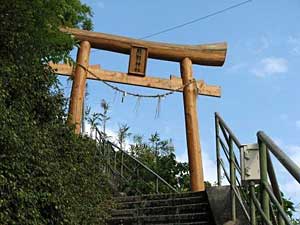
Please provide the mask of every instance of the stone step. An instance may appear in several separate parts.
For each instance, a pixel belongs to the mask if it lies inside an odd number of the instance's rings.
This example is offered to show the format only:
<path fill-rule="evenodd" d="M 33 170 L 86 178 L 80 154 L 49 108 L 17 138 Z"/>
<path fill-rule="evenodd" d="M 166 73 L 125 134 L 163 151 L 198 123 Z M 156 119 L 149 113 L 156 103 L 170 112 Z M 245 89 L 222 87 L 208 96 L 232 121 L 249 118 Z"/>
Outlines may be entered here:
<path fill-rule="evenodd" d="M 138 195 L 131 196 L 117 197 L 113 199 L 117 202 L 131 202 L 145 200 L 154 200 L 165 199 L 172 198 L 170 199 L 179 198 L 198 197 L 202 197 L 200 196 L 206 197 L 206 193 L 204 192 L 187 192 L 183 193 L 174 193 L 156 194 Z"/>
<path fill-rule="evenodd" d="M 187 223 L 183 222 L 183 223 L 178 222 L 174 223 L 175 222 L 171 223 L 147 223 L 135 222 L 125 223 L 123 222 L 113 224 L 115 225 L 137 225 L 146 224 L 153 225 L 151 224 L 156 225 L 216 225 L 213 222 L 205 221 L 201 222 L 185 222 Z"/>
<path fill-rule="evenodd" d="M 204 202 L 204 203 L 189 204 L 179 205 L 168 206 L 148 207 L 143 207 L 131 209 L 116 209 L 112 210 L 111 215 L 114 217 L 130 216 L 145 215 L 158 215 L 165 214 L 170 215 L 170 214 L 174 215 L 177 214 L 192 213 L 203 212 L 207 212 L 209 209 L 208 203 Z"/>
<path fill-rule="evenodd" d="M 108 223 L 111 225 L 123 224 L 124 225 L 137 223 L 148 224 L 175 224 L 184 223 L 189 224 L 197 222 L 202 222 L 203 225 L 205 221 L 207 225 L 208 223 L 209 225 L 209 216 L 206 212 L 203 212 L 199 213 L 189 213 L 185 214 L 167 215 L 161 215 L 143 216 L 131 217 L 133 216 L 113 218 L 109 219 Z"/>
<path fill-rule="evenodd" d="M 107 221 L 109 225 L 135 225 L 144 224 L 159 225 L 166 224 L 173 225 L 177 224 L 188 225 L 188 224 L 193 225 L 199 224 L 200 225 L 214 225 L 206 192 L 191 192 L 189 193 L 176 193 L 143 195 L 139 196 L 130 196 L 114 198 L 116 204 L 116 208 L 111 210 L 111 218 Z"/>
<path fill-rule="evenodd" d="M 126 209 L 142 207 L 151 207 L 168 206 L 172 206 L 177 205 L 177 206 L 181 205 L 194 204 L 205 202 L 207 202 L 207 199 L 202 196 L 194 196 L 196 197 L 182 198 L 178 198 L 158 199 L 148 200 L 146 199 L 141 201 L 123 202 L 116 202 L 116 208 L 119 209 Z"/>
<path fill-rule="evenodd" d="M 171 223 L 155 224 L 156 225 L 213 225 L 215 224 L 207 221 L 203 221 L 205 222 L 196 222 L 180 223 Z"/>

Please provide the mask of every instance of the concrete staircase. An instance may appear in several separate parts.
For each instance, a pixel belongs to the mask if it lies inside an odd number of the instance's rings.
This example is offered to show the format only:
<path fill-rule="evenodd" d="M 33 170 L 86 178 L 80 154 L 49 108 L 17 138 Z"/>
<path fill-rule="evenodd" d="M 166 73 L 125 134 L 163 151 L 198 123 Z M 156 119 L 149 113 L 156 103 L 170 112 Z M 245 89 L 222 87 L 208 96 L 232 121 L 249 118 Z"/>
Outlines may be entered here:
<path fill-rule="evenodd" d="M 112 225 L 117 225 L 150 224 L 160 225 L 164 224 L 175 225 L 199 224 L 204 225 L 215 225 L 210 209 L 206 192 L 196 192 L 192 193 L 186 193 L 149 195 L 133 196 L 115 198 L 116 204 L 116 208 L 111 211 L 111 218 L 107 220 L 107 224 Z"/>

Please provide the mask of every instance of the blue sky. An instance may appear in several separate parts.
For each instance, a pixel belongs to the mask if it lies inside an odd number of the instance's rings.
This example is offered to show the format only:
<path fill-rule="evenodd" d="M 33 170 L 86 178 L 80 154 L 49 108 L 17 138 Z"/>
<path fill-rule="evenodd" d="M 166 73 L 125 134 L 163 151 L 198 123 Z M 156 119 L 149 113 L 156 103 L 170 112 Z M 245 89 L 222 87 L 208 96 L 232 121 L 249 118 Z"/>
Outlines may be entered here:
<path fill-rule="evenodd" d="M 222 98 L 199 96 L 198 101 L 198 112 L 200 127 L 200 133 L 204 162 L 206 179 L 212 181 L 216 180 L 215 169 L 215 155 L 214 112 L 219 112 L 234 131 L 242 143 L 255 143 L 257 130 L 263 130 L 270 136 L 300 165 L 300 106 L 298 102 L 300 98 L 300 91 L 298 87 L 300 83 L 299 69 L 300 51 L 300 1 L 296 0 L 256 1 L 255 0 L 240 7 L 176 30 L 153 37 L 151 40 L 156 41 L 183 44 L 201 44 L 227 41 L 228 45 L 227 57 L 223 67 L 216 67 L 194 66 L 194 76 L 198 79 L 204 79 L 206 83 L 222 86 Z M 133 0 L 120 1 L 112 0 L 83 0 L 94 10 L 94 30 L 101 32 L 139 38 L 166 28 L 180 24 L 225 8 L 241 1 L 200 1 L 192 0 L 188 1 L 164 0 L 141 1 Z M 144 135 L 145 138 L 156 131 L 164 138 L 172 138 L 176 149 L 177 157 L 181 160 L 187 160 L 183 105 L 182 95 L 178 93 L 171 95 L 162 102 L 159 118 L 155 120 L 156 100 L 142 100 L 138 112 L 135 112 L 136 99 L 128 96 L 121 104 L 121 96 L 117 95 L 114 102 L 115 92 L 99 82 L 89 80 L 88 85 L 89 95 L 87 101 L 94 111 L 100 111 L 100 99 L 106 99 L 111 105 L 111 120 L 108 125 L 109 129 L 114 133 L 118 128 L 118 124 L 125 123 L 129 125 L 132 133 Z M 92 51 L 91 58 L 91 64 L 100 64 L 102 68 L 106 69 L 126 72 L 128 67 L 128 56 L 102 51 Z M 180 76 L 179 64 L 154 60 L 148 60 L 147 75 L 168 78 L 170 74 Z M 282 169 L 278 168 L 282 189 L 298 204 L 300 200 L 300 185 L 292 182 L 291 178 Z M 164 93 L 156 90 L 119 85 L 123 89 L 145 94 Z M 61 79 L 67 95 L 72 84 Z"/>

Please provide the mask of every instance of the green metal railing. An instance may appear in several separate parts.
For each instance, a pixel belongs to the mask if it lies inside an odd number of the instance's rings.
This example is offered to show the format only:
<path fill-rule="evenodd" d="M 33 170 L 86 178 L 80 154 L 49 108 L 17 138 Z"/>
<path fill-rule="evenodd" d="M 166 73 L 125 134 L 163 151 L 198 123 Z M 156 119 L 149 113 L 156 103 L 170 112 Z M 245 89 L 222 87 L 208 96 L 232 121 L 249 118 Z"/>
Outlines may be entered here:
<path fill-rule="evenodd" d="M 216 143 L 218 186 L 222 185 L 222 170 L 231 187 L 232 215 L 232 220 L 236 220 L 236 212 L 237 208 L 236 201 L 237 200 L 251 225 L 265 224 L 270 225 L 292 225 L 290 219 L 285 212 L 283 206 L 283 202 L 270 154 L 271 152 L 294 178 L 300 183 L 300 169 L 275 143 L 265 134 L 261 130 L 257 134 L 257 140 L 259 148 L 260 174 L 260 180 L 259 184 L 256 184 L 252 181 L 247 184 L 242 184 L 241 177 L 241 168 L 236 156 L 239 155 L 242 146 L 236 137 L 217 112 L 215 115 Z M 225 155 L 229 169 L 230 175 L 228 174 L 225 163 L 222 158 L 222 155 Z"/>
<path fill-rule="evenodd" d="M 281 194 L 272 162 L 270 154 L 272 154 L 280 163 L 295 179 L 300 184 L 300 168 L 276 145 L 272 139 L 267 136 L 264 132 L 260 131 L 257 134 L 257 140 L 259 145 L 260 167 L 260 194 L 261 204 L 255 207 L 264 213 L 260 213 L 262 217 L 265 224 L 275 224 L 282 225 L 287 224 L 292 225 L 290 219 L 284 211 L 283 206 L 283 202 Z M 253 199 L 257 199 L 252 190 L 251 195 Z M 256 218 L 252 218 L 252 224 L 256 224 Z M 253 182 L 249 185 L 253 186 Z M 269 184 L 269 179 L 270 181 L 271 184 Z M 261 207 L 261 210 L 258 208 Z"/>
<path fill-rule="evenodd" d="M 177 190 L 164 179 L 146 165 L 134 157 L 126 151 L 122 149 L 107 139 L 105 135 L 97 129 L 95 129 L 95 137 L 97 141 L 99 148 L 100 152 L 105 160 L 105 165 L 103 165 L 105 172 L 109 175 L 111 179 L 115 181 L 115 185 L 118 185 L 118 190 L 124 192 L 128 195 L 142 194 L 159 193 L 164 193 L 177 192 Z"/>
<path fill-rule="evenodd" d="M 232 203 L 231 212 L 232 219 L 234 222 L 237 218 L 237 202 L 239 203 L 246 218 L 250 221 L 250 216 L 247 207 L 249 204 L 246 191 L 242 186 L 241 181 L 241 168 L 238 160 L 236 155 L 241 153 L 239 151 L 242 145 L 234 134 L 231 130 L 219 115 L 218 113 L 215 113 L 215 119 L 216 141 L 217 169 L 217 178 L 218 186 L 222 186 L 222 171 L 229 184 L 231 188 L 231 205 Z M 228 160 L 225 161 L 223 160 L 222 155 Z M 226 168 L 226 164 L 229 168 L 229 173 Z"/>

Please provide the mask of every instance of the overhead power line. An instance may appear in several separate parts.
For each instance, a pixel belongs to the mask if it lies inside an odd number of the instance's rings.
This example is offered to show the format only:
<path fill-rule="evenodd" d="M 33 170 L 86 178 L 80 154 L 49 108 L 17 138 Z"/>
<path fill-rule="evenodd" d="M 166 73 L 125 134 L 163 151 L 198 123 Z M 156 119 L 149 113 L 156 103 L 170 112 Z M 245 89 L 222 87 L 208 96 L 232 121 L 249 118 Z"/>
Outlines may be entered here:
<path fill-rule="evenodd" d="M 248 0 L 241 2 L 237 4 L 233 5 L 223 9 L 209 14 L 193 20 L 189 21 L 186 22 L 172 27 L 167 28 L 162 30 L 148 35 L 140 38 L 138 39 L 145 39 L 156 36 L 160 34 L 161 34 L 175 30 L 183 27 L 197 22 L 214 16 L 225 12 L 241 6 L 248 3 L 252 1 L 253 0 Z"/>

